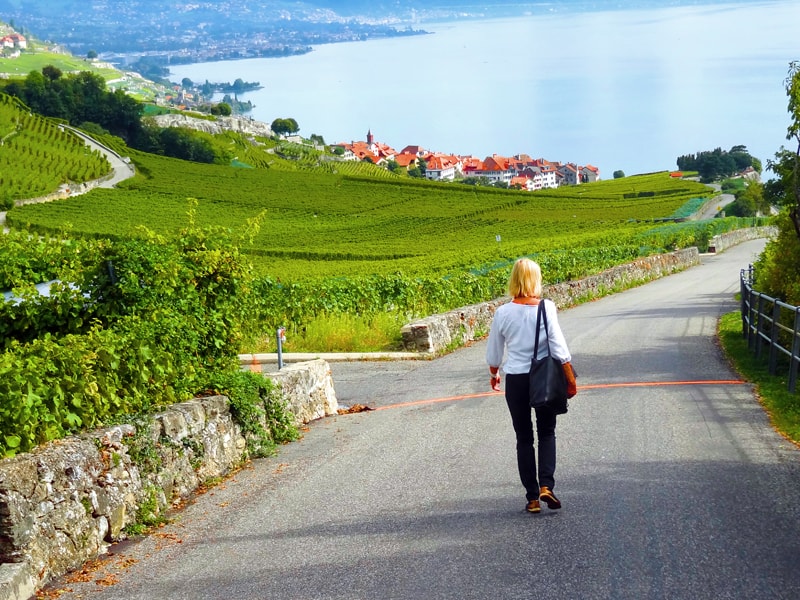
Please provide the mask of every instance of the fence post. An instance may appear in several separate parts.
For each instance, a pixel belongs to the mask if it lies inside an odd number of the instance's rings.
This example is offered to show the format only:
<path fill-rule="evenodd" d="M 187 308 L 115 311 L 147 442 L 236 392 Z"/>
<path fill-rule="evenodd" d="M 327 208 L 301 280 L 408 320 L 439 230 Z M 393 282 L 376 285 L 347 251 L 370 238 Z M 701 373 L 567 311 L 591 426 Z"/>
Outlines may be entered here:
<path fill-rule="evenodd" d="M 800 363 L 800 307 L 795 307 L 795 314 L 792 350 L 790 358 L 789 383 L 789 390 L 792 394 L 795 392 L 798 373 L 798 366 Z"/>
<path fill-rule="evenodd" d="M 280 370 L 284 367 L 283 358 L 283 344 L 286 340 L 284 327 L 279 327 L 276 331 L 277 356 L 278 362 L 278 369 Z"/>
<path fill-rule="evenodd" d="M 764 296 L 759 293 L 756 312 L 755 343 L 755 354 L 757 358 L 761 358 L 762 336 L 764 329 L 764 318 L 763 312 Z"/>
<path fill-rule="evenodd" d="M 779 324 L 780 322 L 780 305 L 778 301 L 774 299 L 773 304 L 770 337 L 770 342 L 768 360 L 768 371 L 772 376 L 777 372 L 778 338 L 780 330 Z"/>
<path fill-rule="evenodd" d="M 753 351 L 755 346 L 755 329 L 757 321 L 755 311 L 755 303 L 757 296 L 757 292 L 751 288 L 748 290 L 748 330 L 747 337 L 749 350 Z"/>
<path fill-rule="evenodd" d="M 744 278 L 745 269 L 740 270 L 740 314 L 742 322 L 742 334 L 744 338 L 747 338 L 747 332 L 748 330 L 747 325 L 748 321 L 747 308 L 747 285 Z"/>

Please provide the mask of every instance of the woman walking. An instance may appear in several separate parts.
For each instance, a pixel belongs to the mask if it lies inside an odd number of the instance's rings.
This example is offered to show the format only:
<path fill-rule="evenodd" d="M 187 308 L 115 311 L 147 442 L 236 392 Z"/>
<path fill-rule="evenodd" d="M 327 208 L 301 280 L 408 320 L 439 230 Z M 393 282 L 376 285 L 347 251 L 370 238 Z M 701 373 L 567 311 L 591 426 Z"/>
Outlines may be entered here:
<path fill-rule="evenodd" d="M 549 339 L 544 335 L 544 323 L 540 325 L 540 337 L 549 343 L 550 353 L 562 363 L 568 383 L 568 393 L 570 397 L 576 393 L 575 376 L 571 366 L 571 356 L 557 319 L 557 308 L 551 301 L 542 300 L 542 277 L 539 265 L 526 257 L 515 261 L 507 287 L 513 301 L 499 307 L 495 312 L 489 335 L 486 357 L 490 372 L 492 389 L 500 391 L 499 369 L 501 364 L 506 375 L 506 399 L 516 437 L 517 462 L 521 481 L 526 491 L 526 511 L 533 513 L 541 512 L 540 502 L 544 502 L 551 509 L 561 509 L 561 503 L 553 492 L 555 485 L 554 475 L 556 466 L 556 413 L 550 408 L 535 408 L 536 431 L 538 454 L 538 470 L 537 465 L 531 409 L 529 402 L 529 371 L 533 357 L 538 304 L 543 301 L 548 323 Z M 540 359 L 546 355 L 546 344 L 541 343 L 538 352 Z"/>

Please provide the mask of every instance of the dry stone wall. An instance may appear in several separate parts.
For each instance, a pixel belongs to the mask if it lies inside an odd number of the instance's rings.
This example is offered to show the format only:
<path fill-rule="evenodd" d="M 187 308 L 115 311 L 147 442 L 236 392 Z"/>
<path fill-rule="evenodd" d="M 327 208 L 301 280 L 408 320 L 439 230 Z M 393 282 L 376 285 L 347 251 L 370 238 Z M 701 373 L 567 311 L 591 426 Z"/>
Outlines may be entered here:
<path fill-rule="evenodd" d="M 125 536 L 125 526 L 157 518 L 175 502 L 196 490 L 201 483 L 227 474 L 247 458 L 246 440 L 239 425 L 231 417 L 228 397 L 215 395 L 178 404 L 136 425 L 121 425 L 46 444 L 35 451 L 0 461 L 0 600 L 18 600 L 31 597 L 39 586 L 104 553 L 109 545 Z M 328 364 L 322 359 L 294 365 L 268 376 L 280 386 L 299 424 L 337 412 L 338 407 Z"/>
<path fill-rule="evenodd" d="M 709 244 L 709 252 L 722 252 L 728 248 L 743 242 L 757 239 L 774 237 L 777 233 L 777 228 L 772 226 L 756 227 L 737 230 L 713 237 Z"/>

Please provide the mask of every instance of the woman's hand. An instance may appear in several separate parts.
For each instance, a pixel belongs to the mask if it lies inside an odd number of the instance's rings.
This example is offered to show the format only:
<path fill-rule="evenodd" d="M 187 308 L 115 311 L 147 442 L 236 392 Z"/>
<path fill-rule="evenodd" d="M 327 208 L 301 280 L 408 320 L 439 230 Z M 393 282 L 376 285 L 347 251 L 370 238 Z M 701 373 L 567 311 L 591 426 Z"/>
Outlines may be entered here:
<path fill-rule="evenodd" d="M 499 367 L 489 366 L 490 376 L 490 381 L 491 389 L 495 391 L 500 391 L 500 384 L 501 378 L 499 374 Z"/>
<path fill-rule="evenodd" d="M 565 362 L 567 363 L 562 363 L 562 365 L 567 382 L 567 397 L 571 398 L 576 395 L 577 391 L 576 375 L 572 366 L 570 362 Z"/>
<path fill-rule="evenodd" d="M 497 391 L 501 391 L 500 386 L 501 378 L 499 374 L 491 374 L 490 377 L 490 382 L 492 390 Z"/>

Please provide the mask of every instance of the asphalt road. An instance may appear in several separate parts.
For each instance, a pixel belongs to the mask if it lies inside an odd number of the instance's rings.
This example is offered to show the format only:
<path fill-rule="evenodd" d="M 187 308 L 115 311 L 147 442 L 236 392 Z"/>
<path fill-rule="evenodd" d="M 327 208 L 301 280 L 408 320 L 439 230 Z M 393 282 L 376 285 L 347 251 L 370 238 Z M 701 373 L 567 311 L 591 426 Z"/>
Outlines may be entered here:
<path fill-rule="evenodd" d="M 751 242 L 703 259 L 702 265 L 636 289 L 561 312 L 560 317 L 579 375 L 579 391 L 567 415 L 559 418 L 559 455 L 556 490 L 565 508 L 534 515 L 524 512 L 525 496 L 516 471 L 513 433 L 502 395 L 490 393 L 483 341 L 436 360 L 331 364 L 340 404 L 367 404 L 379 410 L 318 420 L 301 441 L 285 446 L 275 458 L 259 460 L 187 506 L 172 524 L 143 540 L 117 545 L 108 561 L 83 573 L 87 583 L 59 583 L 71 589 L 61 599 L 430 599 L 652 599 L 799 598 L 800 587 L 800 451 L 774 432 L 751 389 L 729 369 L 713 339 L 718 316 L 736 308 L 739 270 L 749 264 L 764 242 Z"/>
<path fill-rule="evenodd" d="M 704 211 L 696 215 L 697 220 L 713 219 L 718 213 L 735 200 L 735 196 L 732 194 L 719 194 L 714 199 L 715 201 L 706 206 Z"/>

